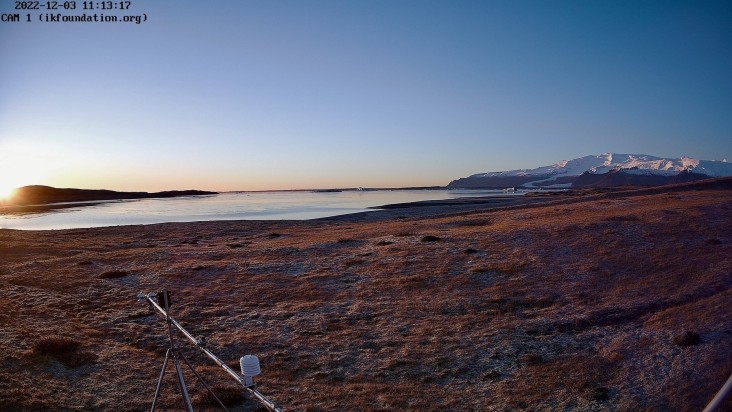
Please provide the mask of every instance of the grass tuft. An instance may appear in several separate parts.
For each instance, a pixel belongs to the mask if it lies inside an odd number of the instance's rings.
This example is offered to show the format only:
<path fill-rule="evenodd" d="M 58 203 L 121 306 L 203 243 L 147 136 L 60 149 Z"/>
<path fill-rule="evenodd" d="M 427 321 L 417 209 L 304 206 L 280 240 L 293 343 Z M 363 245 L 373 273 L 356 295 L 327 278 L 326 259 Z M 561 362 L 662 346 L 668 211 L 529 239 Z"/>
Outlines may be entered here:
<path fill-rule="evenodd" d="M 537 365 L 544 364 L 546 361 L 541 355 L 537 354 L 527 354 L 522 356 L 521 357 L 521 361 L 527 365 Z"/>
<path fill-rule="evenodd" d="M 484 381 L 495 381 L 500 380 L 501 376 L 500 372 L 494 371 L 488 371 L 490 372 L 486 372 L 481 375 L 481 380 Z"/>
<path fill-rule="evenodd" d="M 675 337 L 673 340 L 676 345 L 683 347 L 693 346 L 699 344 L 701 341 L 700 335 L 698 333 L 691 331 L 686 331 L 686 332 Z"/>
<path fill-rule="evenodd" d="M 113 271 L 109 271 L 102 273 L 99 277 L 99 278 L 104 279 L 113 279 L 125 277 L 130 275 L 130 273 L 125 271 L 119 270 L 111 270 Z"/>
<path fill-rule="evenodd" d="M 623 215 L 619 216 L 612 216 L 605 219 L 606 221 L 613 222 L 629 222 L 640 221 L 641 219 L 639 216 L 635 215 Z"/>
<path fill-rule="evenodd" d="M 597 387 L 592 390 L 590 395 L 591 399 L 595 400 L 596 401 L 605 401 L 609 400 L 609 389 L 605 387 Z"/>
<path fill-rule="evenodd" d="M 96 362 L 96 355 L 90 352 L 80 351 L 81 345 L 79 341 L 72 338 L 54 335 L 43 338 L 35 343 L 33 347 L 33 353 L 44 356 L 49 356 L 57 360 L 66 366 L 71 368 L 75 368 L 87 364 Z"/>
<path fill-rule="evenodd" d="M 240 387 L 225 385 L 213 385 L 211 388 L 213 392 L 225 406 L 230 407 L 242 404 L 246 399 L 243 392 L 245 390 Z M 213 396 L 206 390 L 204 390 L 202 395 L 200 395 L 197 401 L 198 404 L 203 405 L 218 406 L 218 404 Z"/>
<path fill-rule="evenodd" d="M 66 353 L 75 351 L 80 347 L 80 343 L 78 341 L 71 338 L 53 335 L 51 336 L 45 337 L 35 343 L 33 348 L 34 352 L 43 355 L 58 356 Z"/>

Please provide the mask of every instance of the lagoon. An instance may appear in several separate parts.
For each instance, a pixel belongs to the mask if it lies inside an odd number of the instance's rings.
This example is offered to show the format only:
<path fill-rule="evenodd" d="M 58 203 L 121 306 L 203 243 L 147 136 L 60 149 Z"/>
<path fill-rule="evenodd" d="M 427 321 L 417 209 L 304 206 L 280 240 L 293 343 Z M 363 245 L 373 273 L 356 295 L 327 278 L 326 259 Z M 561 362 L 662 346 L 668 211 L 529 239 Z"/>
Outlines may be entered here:
<path fill-rule="evenodd" d="M 86 204 L 36 213 L 0 215 L 0 229 L 49 230 L 181 222 L 228 220 L 307 220 L 376 210 L 381 205 L 432 200 L 439 200 L 481 196 L 516 196 L 524 193 L 490 190 L 348 190 L 333 192 L 302 191 L 240 192 L 229 192 L 216 195 L 159 199 L 123 200 L 102 202 L 92 205 Z"/>

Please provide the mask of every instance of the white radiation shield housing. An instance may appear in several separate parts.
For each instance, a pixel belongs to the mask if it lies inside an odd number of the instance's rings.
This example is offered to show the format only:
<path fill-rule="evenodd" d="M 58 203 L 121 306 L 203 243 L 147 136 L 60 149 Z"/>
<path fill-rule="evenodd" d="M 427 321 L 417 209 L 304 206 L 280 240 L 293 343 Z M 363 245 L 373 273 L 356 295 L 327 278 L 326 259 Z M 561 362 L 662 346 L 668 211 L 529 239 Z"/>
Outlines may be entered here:
<path fill-rule="evenodd" d="M 253 355 L 246 355 L 240 358 L 240 367 L 244 382 L 246 386 L 253 386 L 254 384 L 253 377 L 259 375 L 261 372 L 260 365 L 259 361 L 257 357 Z"/>

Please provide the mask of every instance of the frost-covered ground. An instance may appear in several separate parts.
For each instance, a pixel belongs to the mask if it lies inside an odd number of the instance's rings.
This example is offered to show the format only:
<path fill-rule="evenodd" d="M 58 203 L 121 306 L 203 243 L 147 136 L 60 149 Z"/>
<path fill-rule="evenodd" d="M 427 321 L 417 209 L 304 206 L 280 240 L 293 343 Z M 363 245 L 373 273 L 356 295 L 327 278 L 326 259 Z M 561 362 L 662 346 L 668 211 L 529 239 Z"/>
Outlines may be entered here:
<path fill-rule="evenodd" d="M 141 410 L 149 408 L 166 344 L 163 321 L 135 299 L 136 293 L 171 289 L 174 316 L 195 335 L 206 335 L 211 349 L 234 368 L 241 354 L 258 354 L 263 368 L 258 388 L 287 410 L 576 410 L 580 411 L 701 410 L 732 372 L 732 193 L 728 180 L 714 186 L 687 185 L 680 188 L 575 196 L 570 193 L 548 195 L 544 203 L 484 210 L 426 217 L 401 208 L 375 216 L 292 222 L 206 222 L 40 232 L 0 231 L 0 345 L 0 410 Z M 256 410 L 255 403 L 242 401 L 228 375 L 186 346 L 184 352 L 234 410 Z M 164 408 L 182 409 L 171 371 L 162 388 Z M 198 381 L 186 371 L 196 409 L 214 409 Z"/>

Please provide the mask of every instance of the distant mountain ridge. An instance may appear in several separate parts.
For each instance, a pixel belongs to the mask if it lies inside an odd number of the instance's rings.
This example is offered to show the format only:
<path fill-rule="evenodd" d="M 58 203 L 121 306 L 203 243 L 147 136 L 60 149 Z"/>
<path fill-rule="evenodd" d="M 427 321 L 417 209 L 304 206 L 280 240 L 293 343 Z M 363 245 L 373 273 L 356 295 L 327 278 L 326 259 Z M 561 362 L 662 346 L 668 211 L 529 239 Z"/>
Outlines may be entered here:
<path fill-rule="evenodd" d="M 592 155 L 570 160 L 564 160 L 555 164 L 532 169 L 522 169 L 474 174 L 468 177 L 457 179 L 449 183 L 448 188 L 493 188 L 516 187 L 536 188 L 569 187 L 607 187 L 632 185 L 647 186 L 694 181 L 714 177 L 732 176 L 732 163 L 721 161 L 701 160 L 688 157 L 674 158 L 665 158 L 641 154 L 627 154 L 606 153 L 599 155 Z"/>

